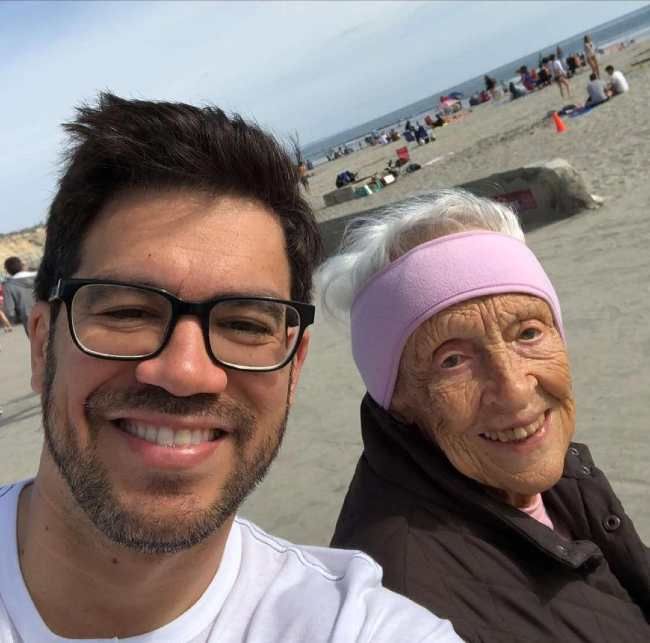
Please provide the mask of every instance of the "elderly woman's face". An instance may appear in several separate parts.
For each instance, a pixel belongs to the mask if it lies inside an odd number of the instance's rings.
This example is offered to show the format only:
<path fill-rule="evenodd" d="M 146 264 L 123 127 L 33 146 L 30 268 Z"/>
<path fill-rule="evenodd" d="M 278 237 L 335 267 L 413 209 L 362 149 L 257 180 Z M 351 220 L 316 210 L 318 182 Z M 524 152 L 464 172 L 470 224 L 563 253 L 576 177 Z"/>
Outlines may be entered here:
<path fill-rule="evenodd" d="M 568 360 L 563 340 L 555 327 L 549 306 L 541 299 L 527 295 L 507 294 L 474 299 L 445 310 L 421 325 L 410 338 L 404 350 L 391 410 L 406 422 L 414 423 L 438 444 L 452 464 L 463 474 L 481 483 L 503 491 L 511 504 L 549 488 L 561 477 L 566 450 L 574 431 L 575 416 Z"/>

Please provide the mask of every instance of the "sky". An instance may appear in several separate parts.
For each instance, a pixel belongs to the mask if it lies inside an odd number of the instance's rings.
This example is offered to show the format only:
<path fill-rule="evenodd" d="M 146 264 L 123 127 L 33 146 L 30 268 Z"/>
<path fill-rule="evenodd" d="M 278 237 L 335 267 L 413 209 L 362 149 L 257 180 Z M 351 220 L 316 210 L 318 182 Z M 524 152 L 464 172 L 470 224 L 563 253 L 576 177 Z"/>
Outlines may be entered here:
<path fill-rule="evenodd" d="M 214 104 L 254 120 L 283 139 L 296 130 L 303 144 L 358 125 L 520 57 L 648 4 L 644 1 L 556 2 L 439 2 L 410 0 L 406 2 L 315 2 L 213 2 L 201 1 L 38 2 L 5 0 L 0 3 L 0 76 L 4 98 L 0 103 L 0 234 L 42 223 L 56 188 L 64 143 L 60 123 L 73 119 L 75 106 L 94 100 L 98 92 L 107 89 L 126 97 Z"/>

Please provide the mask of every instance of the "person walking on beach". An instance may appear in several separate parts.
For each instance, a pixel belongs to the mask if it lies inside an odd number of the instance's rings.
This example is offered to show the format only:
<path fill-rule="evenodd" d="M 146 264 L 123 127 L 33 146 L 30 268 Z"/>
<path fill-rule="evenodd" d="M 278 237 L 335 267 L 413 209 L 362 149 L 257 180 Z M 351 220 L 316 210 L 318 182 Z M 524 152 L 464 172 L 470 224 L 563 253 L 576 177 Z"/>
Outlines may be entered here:
<path fill-rule="evenodd" d="M 36 478 L 0 487 L 0 642 L 35 643 L 85 639 L 161 643 L 372 643 L 460 641 L 449 622 L 381 586 L 382 568 L 361 552 L 295 545 L 274 537 L 236 514 L 241 503 L 262 479 L 278 452 L 309 344 L 308 327 L 313 323 L 312 270 L 319 260 L 321 243 L 315 218 L 301 191 L 296 165 L 277 141 L 256 126 L 214 107 L 122 98 L 103 92 L 96 105 L 83 105 L 65 129 L 72 138 L 67 164 L 49 212 L 44 255 L 36 279 L 36 301 L 30 319 L 32 386 L 42 399 L 43 449 Z"/>
<path fill-rule="evenodd" d="M 28 326 L 29 315 L 34 302 L 33 293 L 36 271 L 26 271 L 22 261 L 19 257 L 13 256 L 6 259 L 4 263 L 5 270 L 9 275 L 3 286 L 3 293 L 4 299 L 3 306 L 5 315 L 14 324 L 22 324 L 25 331 L 29 335 Z"/>
<path fill-rule="evenodd" d="M 585 59 L 587 63 L 590 67 L 592 72 L 596 75 L 597 78 L 600 78 L 599 64 L 596 55 L 594 46 L 590 35 L 586 34 L 584 37 L 584 53 Z"/>
<path fill-rule="evenodd" d="M 554 80 L 559 86 L 561 96 L 564 98 L 564 90 L 566 89 L 568 97 L 571 97 L 571 90 L 567 75 L 561 61 L 556 58 L 555 54 L 551 54 L 550 57 L 551 72 Z"/>

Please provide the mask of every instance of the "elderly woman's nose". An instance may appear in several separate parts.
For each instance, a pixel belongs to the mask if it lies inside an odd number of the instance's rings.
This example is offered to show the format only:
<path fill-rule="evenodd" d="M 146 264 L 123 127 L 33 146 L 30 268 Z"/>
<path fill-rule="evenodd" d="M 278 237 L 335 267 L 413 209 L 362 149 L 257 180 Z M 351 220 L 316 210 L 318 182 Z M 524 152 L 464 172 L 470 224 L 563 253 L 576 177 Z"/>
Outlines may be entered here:
<path fill-rule="evenodd" d="M 529 404 L 537 384 L 535 376 L 530 372 L 529 361 L 515 354 L 505 352 L 489 356 L 486 367 L 486 382 L 482 399 L 485 404 L 501 407 L 506 411 L 514 412 L 525 409 Z"/>

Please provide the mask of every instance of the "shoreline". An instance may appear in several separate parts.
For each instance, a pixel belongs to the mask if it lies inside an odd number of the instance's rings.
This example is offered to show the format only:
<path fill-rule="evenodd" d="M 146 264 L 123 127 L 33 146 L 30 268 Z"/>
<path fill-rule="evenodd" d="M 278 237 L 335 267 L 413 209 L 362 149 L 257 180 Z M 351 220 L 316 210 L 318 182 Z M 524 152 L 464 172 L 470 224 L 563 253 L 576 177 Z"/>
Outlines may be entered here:
<path fill-rule="evenodd" d="M 401 140 L 387 144 L 369 147 L 316 167 L 311 173 L 310 190 L 306 195 L 320 223 L 394 203 L 418 194 L 483 178 L 493 173 L 556 158 L 564 158 L 585 176 L 591 191 L 606 198 L 614 198 L 624 192 L 631 182 L 641 180 L 643 173 L 643 154 L 633 153 L 634 161 L 623 169 L 621 159 L 630 157 L 626 140 L 638 140 L 633 130 L 646 127 L 637 111 L 649 104 L 650 68 L 647 63 L 632 64 L 645 57 L 650 41 L 642 41 L 600 58 L 601 76 L 607 78 L 604 68 L 608 63 L 623 71 L 631 86 L 630 93 L 615 98 L 579 117 L 564 119 L 568 131 L 558 136 L 547 115 L 569 104 L 583 104 L 587 96 L 588 73 L 585 69 L 570 80 L 573 96 L 562 99 L 556 84 L 528 94 L 519 100 L 491 101 L 475 107 L 456 122 L 433 130 L 437 140 L 421 146 Z M 413 174 L 400 176 L 396 182 L 369 196 L 328 207 L 324 205 L 323 194 L 335 190 L 336 174 L 346 170 L 365 176 L 383 172 L 389 160 L 397 159 L 395 150 L 407 145 L 412 161 L 423 167 Z M 645 149 L 643 141 L 639 140 L 640 148 Z M 625 116 L 633 113 L 632 119 Z"/>

